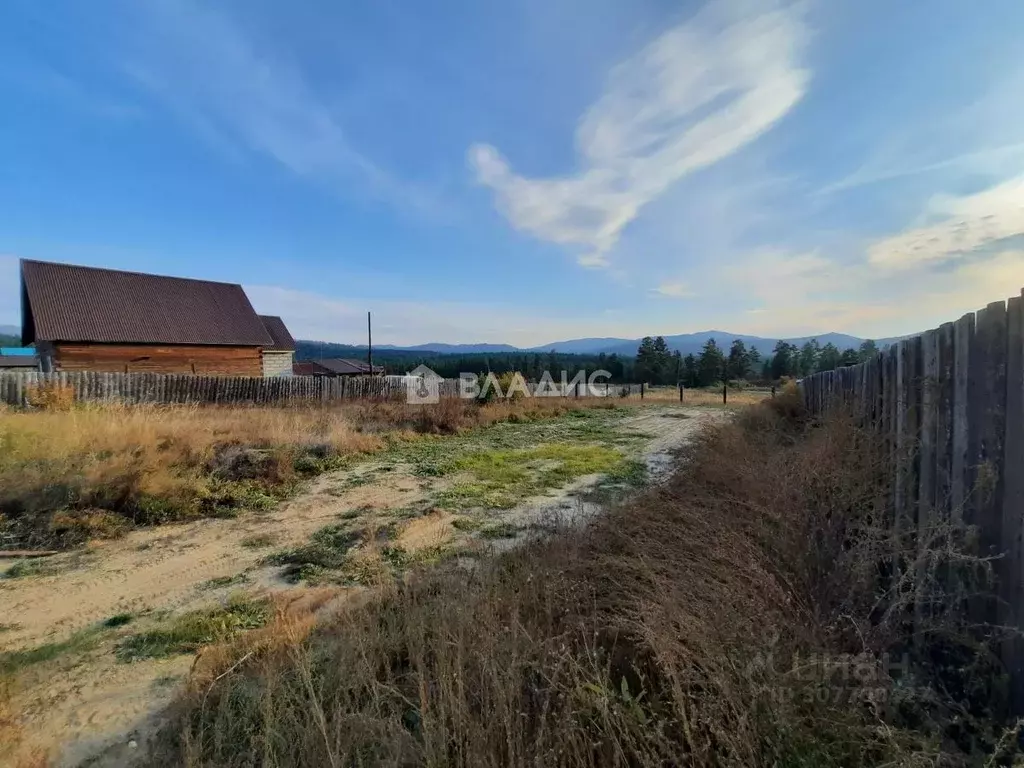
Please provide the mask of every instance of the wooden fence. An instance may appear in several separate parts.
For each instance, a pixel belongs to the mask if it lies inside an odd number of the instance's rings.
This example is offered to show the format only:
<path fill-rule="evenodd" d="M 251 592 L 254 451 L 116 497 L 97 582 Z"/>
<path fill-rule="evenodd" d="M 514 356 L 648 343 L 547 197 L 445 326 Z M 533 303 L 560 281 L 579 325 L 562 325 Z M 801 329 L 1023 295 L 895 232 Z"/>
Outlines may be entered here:
<path fill-rule="evenodd" d="M 30 406 L 30 393 L 41 385 L 58 386 L 73 390 L 75 400 L 82 402 L 106 402 L 172 404 L 268 404 L 331 402 L 358 399 L 406 399 L 407 387 L 417 385 L 406 378 L 358 377 L 313 377 L 301 376 L 268 378 L 135 373 L 73 372 L 41 373 L 37 372 L 0 372 L 0 403 L 16 406 Z M 595 384 L 588 393 L 594 396 L 637 396 L 640 392 L 639 385 Z M 460 380 L 445 379 L 438 382 L 438 394 L 442 399 L 460 396 Z M 588 394 L 587 384 L 560 394 L 579 396 Z"/>
<path fill-rule="evenodd" d="M 998 584 L 994 599 L 978 598 L 971 610 L 980 621 L 1024 630 L 1024 377 L 1024 297 L 1016 296 L 899 343 L 861 364 L 807 377 L 800 383 L 806 405 L 818 415 L 839 404 L 883 433 L 894 450 L 891 464 L 894 475 L 893 504 L 896 524 L 916 525 L 917 532 L 945 521 L 976 528 L 979 554 L 993 557 Z M 1002 657 L 1010 674 L 1013 705 L 1018 714 L 1024 713 L 1024 643 L 1013 638 L 1003 644 Z"/>

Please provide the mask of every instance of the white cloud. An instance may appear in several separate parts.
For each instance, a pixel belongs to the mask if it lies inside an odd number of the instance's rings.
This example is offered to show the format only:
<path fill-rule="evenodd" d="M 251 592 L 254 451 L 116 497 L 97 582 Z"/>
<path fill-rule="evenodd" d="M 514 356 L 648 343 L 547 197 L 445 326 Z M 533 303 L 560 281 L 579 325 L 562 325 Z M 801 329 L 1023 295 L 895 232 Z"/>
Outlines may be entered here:
<path fill-rule="evenodd" d="M 651 289 L 651 293 L 659 297 L 677 299 L 690 298 L 696 295 L 688 283 L 678 281 L 672 282 L 663 282 L 655 288 Z"/>
<path fill-rule="evenodd" d="M 790 111 L 806 91 L 810 73 L 799 64 L 808 34 L 798 9 L 787 5 L 765 12 L 763 4 L 715 0 L 690 20 L 671 29 L 611 71 L 604 93 L 581 118 L 574 138 L 581 163 L 577 173 L 559 177 L 530 179 L 514 173 L 496 148 L 482 143 L 469 148 L 469 158 L 480 182 L 494 189 L 498 206 L 513 226 L 546 240 L 580 249 L 579 263 L 585 266 L 604 266 L 623 229 L 636 218 L 642 208 L 684 176 L 728 157 L 757 138 Z"/>
<path fill-rule="evenodd" d="M 435 199 L 412 184 L 394 177 L 352 146 L 340 118 L 314 90 L 301 72 L 267 41 L 254 39 L 229 17 L 208 5 L 182 0 L 156 0 L 131 7 L 141 16 L 134 30 L 135 42 L 125 66 L 134 79 L 167 104 L 176 115 L 208 142 L 237 159 L 245 151 L 266 155 L 297 174 L 347 188 L 358 182 L 360 195 L 368 194 L 423 209 L 436 209 Z"/>
<path fill-rule="evenodd" d="M 983 249 L 998 248 L 1000 242 L 1024 235 L 1024 175 L 972 195 L 957 198 L 945 197 L 933 198 L 928 208 L 929 218 L 939 220 L 878 241 L 868 249 L 868 261 L 876 267 L 902 270 L 963 257 Z"/>

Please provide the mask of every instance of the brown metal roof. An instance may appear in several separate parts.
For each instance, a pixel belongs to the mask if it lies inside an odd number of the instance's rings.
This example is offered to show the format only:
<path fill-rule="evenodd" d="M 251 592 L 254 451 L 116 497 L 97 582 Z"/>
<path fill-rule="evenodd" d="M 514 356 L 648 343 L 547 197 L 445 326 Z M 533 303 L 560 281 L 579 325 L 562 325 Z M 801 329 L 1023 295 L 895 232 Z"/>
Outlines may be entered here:
<path fill-rule="evenodd" d="M 370 367 L 363 361 L 352 359 L 341 359 L 336 358 L 311 361 L 298 361 L 293 364 L 294 375 L 370 375 Z M 373 374 L 385 372 L 383 366 L 373 365 Z"/>
<path fill-rule="evenodd" d="M 273 345 L 264 347 L 264 349 L 275 351 L 295 351 L 295 342 L 280 316 L 269 316 L 259 315 L 260 319 L 273 340 Z"/>
<path fill-rule="evenodd" d="M 255 312 L 240 285 L 62 264 L 23 260 L 21 264 L 23 287 L 23 344 L 37 341 L 70 342 L 194 344 L 271 347 L 274 341 Z"/>

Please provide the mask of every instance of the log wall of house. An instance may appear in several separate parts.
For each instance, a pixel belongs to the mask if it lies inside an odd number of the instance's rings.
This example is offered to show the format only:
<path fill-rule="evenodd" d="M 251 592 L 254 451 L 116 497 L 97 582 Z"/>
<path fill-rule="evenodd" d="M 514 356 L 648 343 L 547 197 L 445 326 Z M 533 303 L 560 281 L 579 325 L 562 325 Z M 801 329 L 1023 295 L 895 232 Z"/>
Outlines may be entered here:
<path fill-rule="evenodd" d="M 55 343 L 53 354 L 54 371 L 85 371 L 131 373 L 172 373 L 243 376 L 263 376 L 261 349 L 256 347 L 181 345 L 140 345 Z"/>

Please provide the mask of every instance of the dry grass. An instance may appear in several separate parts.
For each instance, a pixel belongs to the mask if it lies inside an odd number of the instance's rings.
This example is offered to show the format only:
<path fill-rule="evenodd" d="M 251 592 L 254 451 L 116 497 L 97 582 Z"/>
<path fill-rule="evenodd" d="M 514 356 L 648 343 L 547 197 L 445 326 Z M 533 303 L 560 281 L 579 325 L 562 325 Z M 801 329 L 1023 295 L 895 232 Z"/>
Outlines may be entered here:
<path fill-rule="evenodd" d="M 446 400 L 431 406 L 365 402 L 327 408 L 138 406 L 71 406 L 53 392 L 46 394 L 52 406 L 36 410 L 0 409 L 0 543 L 22 546 L 74 545 L 89 539 L 118 536 L 133 524 L 152 524 L 207 515 L 229 515 L 239 508 L 266 508 L 293 490 L 300 478 L 337 467 L 359 455 L 381 450 L 390 440 L 416 433 L 454 433 L 500 421 L 550 418 L 575 408 L 615 405 L 601 399 L 498 402 L 481 406 L 472 401 Z"/>
<path fill-rule="evenodd" d="M 893 538 L 887 520 L 885 463 L 875 440 L 840 418 L 823 427 L 805 428 L 799 403 L 784 395 L 729 425 L 704 432 L 682 471 L 669 482 L 589 525 L 519 549 L 468 571 L 453 567 L 419 573 L 339 613 L 309 633 L 309 626 L 269 648 L 224 654 L 180 700 L 152 758 L 157 765 L 612 766 L 919 766 L 980 764 L 978 754 L 995 749 L 998 682 L 983 635 L 964 626 L 959 571 L 966 562 L 953 535 L 936 528 L 932 548 Z M 932 623 L 912 625 L 915 603 L 926 596 L 934 608 Z M 936 567 L 918 568 L 923 555 Z"/>
<path fill-rule="evenodd" d="M 716 389 L 684 389 L 684 395 L 683 404 L 689 406 L 723 406 L 721 388 Z M 737 389 L 729 388 L 727 399 L 727 405 L 731 407 L 739 407 L 757 404 L 770 397 L 769 393 L 763 390 Z M 644 401 L 663 402 L 679 402 L 679 389 L 671 386 L 659 386 L 645 389 Z"/>

